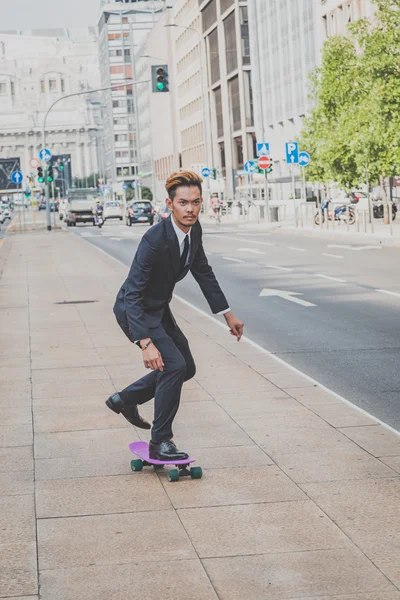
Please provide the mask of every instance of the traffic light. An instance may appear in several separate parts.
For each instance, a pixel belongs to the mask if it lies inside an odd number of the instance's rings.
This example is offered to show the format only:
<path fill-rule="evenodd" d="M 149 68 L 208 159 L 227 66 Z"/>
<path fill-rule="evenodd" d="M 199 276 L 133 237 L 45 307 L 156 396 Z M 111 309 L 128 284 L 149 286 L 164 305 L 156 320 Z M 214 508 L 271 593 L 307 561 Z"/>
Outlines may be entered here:
<path fill-rule="evenodd" d="M 50 165 L 47 170 L 47 182 L 51 183 L 53 180 L 54 179 L 53 174 L 53 167 Z"/>
<path fill-rule="evenodd" d="M 152 91 L 158 93 L 156 92 L 161 92 L 161 93 L 169 91 L 168 72 L 168 65 L 154 65 L 150 68 L 152 68 Z"/>
<path fill-rule="evenodd" d="M 268 174 L 272 172 L 273 170 L 273 166 L 271 162 L 271 166 L 267 169 L 266 168 L 266 173 Z"/>
<path fill-rule="evenodd" d="M 59 168 L 60 170 L 64 170 L 65 167 L 63 162 L 60 162 Z"/>
<path fill-rule="evenodd" d="M 42 167 L 38 167 L 37 170 L 37 177 L 38 183 L 42 183 L 44 182 L 43 169 Z"/>
<path fill-rule="evenodd" d="M 214 168 L 210 171 L 212 171 L 212 177 L 215 181 L 217 178 L 217 170 L 218 169 Z"/>

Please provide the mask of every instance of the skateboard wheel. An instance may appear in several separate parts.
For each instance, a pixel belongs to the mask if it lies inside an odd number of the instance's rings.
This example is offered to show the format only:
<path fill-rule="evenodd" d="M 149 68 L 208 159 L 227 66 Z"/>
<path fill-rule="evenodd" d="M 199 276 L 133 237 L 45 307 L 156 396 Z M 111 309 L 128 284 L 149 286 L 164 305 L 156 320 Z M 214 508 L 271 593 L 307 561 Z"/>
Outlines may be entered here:
<path fill-rule="evenodd" d="M 198 466 L 194 467 L 191 467 L 190 470 L 190 475 L 192 479 L 200 479 L 202 476 L 202 468 Z"/>
<path fill-rule="evenodd" d="M 153 464 L 154 471 L 155 470 L 162 470 L 164 468 L 163 465 L 157 465 Z"/>
<path fill-rule="evenodd" d="M 132 471 L 141 471 L 143 468 L 143 461 L 139 459 L 136 459 L 131 461 L 131 467 Z"/>
<path fill-rule="evenodd" d="M 179 481 L 179 470 L 177 469 L 169 469 L 167 473 L 167 478 L 169 482 Z"/>

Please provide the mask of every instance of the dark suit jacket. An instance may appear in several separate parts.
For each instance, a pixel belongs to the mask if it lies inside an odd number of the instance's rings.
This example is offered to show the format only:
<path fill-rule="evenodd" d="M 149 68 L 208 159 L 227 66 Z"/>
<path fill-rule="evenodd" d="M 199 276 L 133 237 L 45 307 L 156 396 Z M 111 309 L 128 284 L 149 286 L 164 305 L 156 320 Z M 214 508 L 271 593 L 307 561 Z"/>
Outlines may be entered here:
<path fill-rule="evenodd" d="M 217 313 L 229 308 L 228 304 L 224 295 L 207 260 L 202 243 L 202 229 L 198 220 L 191 230 L 189 263 L 180 274 L 180 254 L 179 243 L 171 221 L 172 215 L 148 230 L 141 240 L 131 266 L 128 277 L 118 293 L 114 307 L 114 312 L 121 327 L 132 341 L 151 337 L 150 329 L 158 326 L 171 300 L 175 285 L 179 280 L 183 279 L 190 270 L 200 287 L 213 313 Z"/>

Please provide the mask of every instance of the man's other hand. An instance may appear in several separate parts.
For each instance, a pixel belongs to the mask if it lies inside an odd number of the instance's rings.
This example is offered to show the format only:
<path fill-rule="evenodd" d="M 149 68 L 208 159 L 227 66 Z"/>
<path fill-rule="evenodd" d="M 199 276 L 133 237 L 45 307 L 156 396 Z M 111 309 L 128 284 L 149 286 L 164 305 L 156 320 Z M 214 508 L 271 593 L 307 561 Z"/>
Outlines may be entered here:
<path fill-rule="evenodd" d="M 241 338 L 243 334 L 244 323 L 242 322 L 237 318 L 236 318 L 232 312 L 229 312 L 224 315 L 231 334 L 232 335 L 236 336 L 238 342 Z"/>

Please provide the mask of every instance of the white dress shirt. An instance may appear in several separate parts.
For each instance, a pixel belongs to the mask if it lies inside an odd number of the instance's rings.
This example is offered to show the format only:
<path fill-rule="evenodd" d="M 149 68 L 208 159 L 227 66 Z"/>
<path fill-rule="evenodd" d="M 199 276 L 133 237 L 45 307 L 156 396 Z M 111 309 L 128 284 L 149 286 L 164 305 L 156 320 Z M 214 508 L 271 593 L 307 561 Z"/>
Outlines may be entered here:
<path fill-rule="evenodd" d="M 184 244 L 186 236 L 189 236 L 189 250 L 185 266 L 188 264 L 190 256 L 191 250 L 191 240 L 190 236 L 191 232 L 191 228 L 187 234 L 180 229 L 176 224 L 172 215 L 171 216 L 171 222 L 178 239 L 178 242 L 180 250 L 180 256 L 182 256 L 184 249 Z M 219 315 L 223 315 L 228 312 L 230 312 L 230 308 L 229 308 L 215 314 Z"/>

